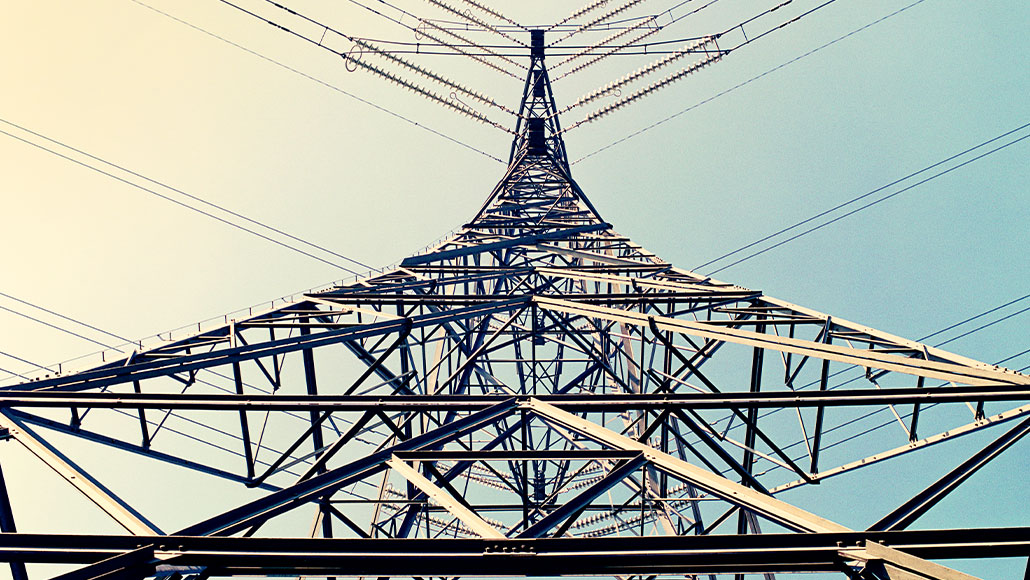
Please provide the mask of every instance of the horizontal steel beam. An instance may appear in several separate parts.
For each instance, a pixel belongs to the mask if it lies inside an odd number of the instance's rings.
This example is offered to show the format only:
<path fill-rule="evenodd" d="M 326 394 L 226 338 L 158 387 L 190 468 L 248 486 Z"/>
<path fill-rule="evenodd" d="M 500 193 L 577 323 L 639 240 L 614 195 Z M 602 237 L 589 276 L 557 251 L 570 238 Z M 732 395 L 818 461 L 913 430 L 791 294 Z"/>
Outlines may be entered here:
<path fill-rule="evenodd" d="M 577 234 L 611 229 L 611 225 L 606 223 L 582 225 L 581 226 L 543 233 L 530 235 L 494 242 L 480 243 L 475 245 L 449 250 L 444 250 L 410 257 L 402 260 L 401 267 L 408 267 L 433 262 L 446 260 L 523 245 L 533 245 L 543 241 L 560 240 Z"/>
<path fill-rule="evenodd" d="M 863 577 L 882 577 L 878 575 L 868 575 L 870 570 L 880 571 L 881 567 L 887 578 L 901 580 L 980 580 L 979 578 L 954 570 L 884 545 L 873 542 L 867 542 L 864 550 L 857 552 L 850 550 L 841 551 L 843 556 L 848 557 L 853 555 L 866 562 Z"/>
<path fill-rule="evenodd" d="M 399 443 L 390 448 L 360 458 L 345 465 L 325 472 L 183 529 L 178 533 L 184 535 L 206 535 L 231 534 L 297 507 L 332 492 L 349 484 L 386 469 L 386 462 L 396 451 L 415 451 L 434 445 L 446 443 L 512 412 L 515 407 L 515 401 L 510 399 L 494 406 Z"/>
<path fill-rule="evenodd" d="M 161 530 L 140 513 L 43 438 L 40 437 L 23 422 L 8 412 L 0 412 L 0 427 L 4 428 L 18 442 L 103 511 L 122 527 L 131 533 L 140 536 L 152 536 L 162 534 Z"/>
<path fill-rule="evenodd" d="M 395 454 L 385 463 L 392 469 L 449 512 L 480 537 L 486 538 L 501 539 L 505 537 L 503 532 L 487 522 L 466 505 L 422 475 L 418 470 L 408 465 Z"/>
<path fill-rule="evenodd" d="M 250 345 L 237 346 L 209 352 L 189 354 L 175 354 L 162 351 L 160 358 L 148 358 L 146 352 L 98 368 L 69 375 L 52 377 L 5 387 L 0 392 L 19 391 L 32 391 L 46 389 L 72 391 L 103 387 L 172 374 L 181 373 L 292 352 L 414 329 L 435 326 L 469 318 L 483 317 L 524 307 L 528 302 L 529 298 L 516 298 L 504 302 L 452 310 L 444 310 L 407 319 L 397 319 L 288 337 Z"/>
<path fill-rule="evenodd" d="M 388 410 L 398 411 L 479 410 L 506 399 L 509 395 L 469 395 L 458 398 L 448 395 L 413 395 L 402 397 L 386 397 L 363 395 L 254 395 L 175 393 L 138 393 L 43 391 L 0 391 L 0 408 L 98 408 L 204 410 L 258 410 L 262 411 L 333 410 L 341 411 Z M 586 411 L 595 410 L 659 409 L 685 406 L 708 409 L 843 406 L 879 406 L 899 404 L 1030 400 L 1030 386 L 1000 386 L 994 385 L 929 388 L 861 389 L 844 389 L 821 391 L 790 391 L 657 394 L 640 394 L 541 395 L 537 398 L 566 410 Z"/>
<path fill-rule="evenodd" d="M 498 450 L 443 450 L 396 452 L 395 455 L 401 459 L 413 461 L 481 461 L 490 460 L 513 461 L 553 461 L 576 460 L 617 460 L 633 458 L 637 453 L 619 450 L 583 449 L 553 450 L 538 450 L 500 449 Z"/>
<path fill-rule="evenodd" d="M 868 542 L 876 542 L 924 559 L 1024 557 L 1030 554 L 1030 527 L 977 529 L 868 532 L 595 538 L 487 539 L 332 539 L 164 536 L 155 545 L 155 556 L 165 566 L 206 566 L 213 576 L 290 574 L 357 576 L 522 576 L 538 575 L 689 574 L 745 572 L 838 571 L 845 565 L 841 551 L 864 549 Z M 90 564 L 136 550 L 141 538 L 130 536 L 14 534 L 0 534 L 0 561 L 23 559 L 32 563 Z"/>
<path fill-rule="evenodd" d="M 562 313 L 635 325 L 643 327 L 653 324 L 662 330 L 714 340 L 773 350 L 864 367 L 971 385 L 1030 385 L 1030 376 L 982 363 L 971 365 L 906 357 L 893 354 L 881 354 L 874 351 L 737 329 L 714 326 L 701 321 L 684 320 L 665 316 L 649 316 L 641 313 L 543 296 L 534 296 L 533 301 L 539 308 Z"/>
<path fill-rule="evenodd" d="M 659 469 L 727 501 L 757 513 L 789 529 L 808 532 L 827 532 L 848 531 L 845 527 L 763 493 L 739 484 L 611 430 L 591 422 L 577 415 L 560 409 L 536 399 L 520 404 L 521 408 L 529 410 L 551 424 L 555 424 L 590 439 L 617 449 L 639 451 L 645 459 Z"/>
<path fill-rule="evenodd" d="M 759 293 L 748 291 L 728 292 L 704 289 L 689 291 L 671 291 L 647 294 L 635 293 L 620 293 L 558 294 L 554 296 L 586 304 L 617 305 L 634 304 L 656 304 L 710 302 L 733 300 L 743 300 L 760 296 Z M 461 294 L 405 294 L 394 291 L 389 287 L 384 287 L 385 292 L 374 292 L 333 295 L 331 302 L 342 308 L 361 304 L 384 305 L 458 305 L 463 306 L 502 302 L 511 299 L 505 295 Z M 298 326 L 300 322 L 273 319 L 239 323 L 239 326 L 282 327 Z M 808 317 L 796 317 L 789 319 L 767 319 L 766 324 L 823 324 L 824 320 Z M 728 319 L 719 321 L 705 321 L 705 324 L 730 325 L 740 324 L 737 320 Z M 338 327 L 347 323 L 327 324 L 326 327 Z"/>

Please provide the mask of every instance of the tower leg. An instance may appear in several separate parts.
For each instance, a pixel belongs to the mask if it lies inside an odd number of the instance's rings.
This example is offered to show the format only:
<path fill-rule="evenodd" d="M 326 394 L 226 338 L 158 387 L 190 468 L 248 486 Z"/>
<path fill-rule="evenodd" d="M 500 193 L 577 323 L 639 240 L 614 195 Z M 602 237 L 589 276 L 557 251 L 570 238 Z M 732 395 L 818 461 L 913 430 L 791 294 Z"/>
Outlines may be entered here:
<path fill-rule="evenodd" d="M 17 531 L 15 524 L 13 513 L 2 470 L 0 468 L 0 531 L 7 533 Z M 11 561 L 10 566 L 13 580 L 29 580 L 24 563 L 19 561 Z"/>

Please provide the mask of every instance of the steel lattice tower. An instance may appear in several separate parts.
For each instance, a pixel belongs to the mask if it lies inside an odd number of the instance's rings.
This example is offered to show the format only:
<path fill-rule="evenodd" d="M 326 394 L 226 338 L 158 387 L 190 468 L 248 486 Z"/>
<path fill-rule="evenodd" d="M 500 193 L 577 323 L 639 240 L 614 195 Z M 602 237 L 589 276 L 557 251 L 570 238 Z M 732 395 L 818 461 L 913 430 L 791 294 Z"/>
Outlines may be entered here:
<path fill-rule="evenodd" d="M 390 576 L 599 575 L 640 577 L 826 571 L 857 578 L 964 578 L 925 559 L 1028 554 L 1030 528 L 907 531 L 910 524 L 977 469 L 1030 430 L 1030 378 L 677 268 L 614 231 L 572 178 L 545 64 L 543 33 L 536 31 L 509 167 L 480 210 L 459 232 L 392 269 L 349 283 L 76 373 L 55 376 L 0 389 L 0 419 L 6 432 L 63 476 L 126 530 L 128 535 L 18 534 L 4 493 L 0 552 L 18 579 L 26 577 L 24 561 L 82 564 L 64 578 L 220 577 L 238 575 Z M 1015 424 L 1002 436 L 866 530 L 852 530 L 779 498 L 780 494 L 1003 422 Z M 81 468 L 47 436 L 56 432 L 250 488 L 249 500 L 213 510 L 187 489 L 170 508 L 191 524 L 169 533 L 99 481 L 106 475 Z M 888 410 L 896 419 L 890 430 L 867 430 L 869 410 Z M 832 377 L 852 368 L 862 376 L 838 386 Z"/>

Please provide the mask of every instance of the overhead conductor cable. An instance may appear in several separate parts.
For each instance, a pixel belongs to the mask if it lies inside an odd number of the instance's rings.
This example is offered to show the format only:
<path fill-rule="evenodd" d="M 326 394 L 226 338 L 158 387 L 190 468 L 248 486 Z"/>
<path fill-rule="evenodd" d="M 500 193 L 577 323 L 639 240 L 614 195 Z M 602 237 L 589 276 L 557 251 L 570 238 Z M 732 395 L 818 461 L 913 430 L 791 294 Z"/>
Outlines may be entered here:
<path fill-rule="evenodd" d="M 819 10 L 835 2 L 837 0 L 827 0 L 821 4 L 777 26 L 748 39 L 730 49 L 724 49 L 706 54 L 706 57 L 690 66 L 628 96 L 623 98 L 592 113 L 582 120 L 564 129 L 564 133 L 574 128 L 602 117 L 660 89 L 720 59 L 731 51 L 751 43 L 772 33 L 798 21 L 802 18 Z M 791 3 L 794 0 L 784 0 L 779 4 L 730 28 L 727 32 L 737 28 L 742 28 L 744 24 L 751 22 L 762 16 L 773 12 Z M 720 36 L 725 33 L 714 35 L 713 40 L 717 41 Z"/>

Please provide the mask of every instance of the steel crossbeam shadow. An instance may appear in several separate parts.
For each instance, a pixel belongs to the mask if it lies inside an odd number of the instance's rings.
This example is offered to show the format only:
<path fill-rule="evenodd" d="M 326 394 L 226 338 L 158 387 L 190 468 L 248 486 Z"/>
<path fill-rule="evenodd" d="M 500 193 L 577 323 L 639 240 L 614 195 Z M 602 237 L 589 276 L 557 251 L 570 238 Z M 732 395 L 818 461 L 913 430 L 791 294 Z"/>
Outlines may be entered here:
<path fill-rule="evenodd" d="M 897 558 L 903 567 L 914 559 L 1000 557 L 1024 555 L 1030 547 L 1030 527 L 986 529 L 832 533 L 581 539 L 577 538 L 513 539 L 412 539 L 388 542 L 365 539 L 338 539 L 168 536 L 152 549 L 160 567 L 169 570 L 204 567 L 213 575 L 273 575 L 289 571 L 308 575 L 431 576 L 452 570 L 464 576 L 601 575 L 656 573 L 673 575 L 746 572 L 813 571 L 839 572 L 858 557 L 874 560 Z M 92 564 L 138 550 L 139 539 L 132 536 L 85 535 L 46 535 L 17 533 L 0 536 L 0 561 L 24 558 L 41 563 Z"/>

